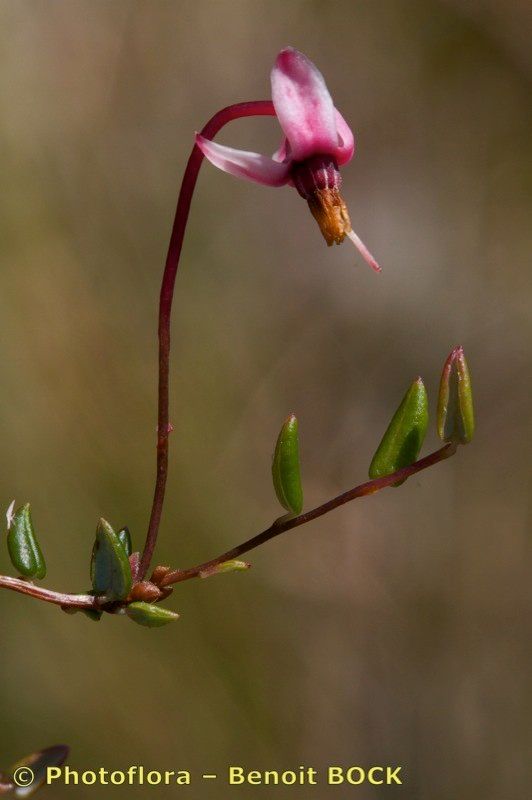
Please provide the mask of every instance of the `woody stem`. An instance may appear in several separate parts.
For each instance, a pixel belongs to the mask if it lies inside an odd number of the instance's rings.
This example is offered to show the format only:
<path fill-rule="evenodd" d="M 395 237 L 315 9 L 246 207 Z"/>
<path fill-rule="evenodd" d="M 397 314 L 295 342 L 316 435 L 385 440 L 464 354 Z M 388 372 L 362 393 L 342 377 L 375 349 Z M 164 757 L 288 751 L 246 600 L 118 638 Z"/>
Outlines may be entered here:
<path fill-rule="evenodd" d="M 316 519 L 353 500 L 373 494 L 411 476 L 452 456 L 457 450 L 456 442 L 451 442 L 416 462 L 389 475 L 366 482 L 343 493 L 313 509 L 291 518 L 282 518 L 273 523 L 270 527 L 248 540 L 230 550 L 211 560 L 187 569 L 168 572 L 161 582 L 161 586 L 166 586 L 196 577 L 224 562 L 237 558 L 281 534 Z"/>
<path fill-rule="evenodd" d="M 91 595 L 60 593 L 37 586 L 23 579 L 0 575 L 0 588 L 6 588 L 53 604 L 79 608 L 97 608 L 98 604 L 98 598 Z"/>

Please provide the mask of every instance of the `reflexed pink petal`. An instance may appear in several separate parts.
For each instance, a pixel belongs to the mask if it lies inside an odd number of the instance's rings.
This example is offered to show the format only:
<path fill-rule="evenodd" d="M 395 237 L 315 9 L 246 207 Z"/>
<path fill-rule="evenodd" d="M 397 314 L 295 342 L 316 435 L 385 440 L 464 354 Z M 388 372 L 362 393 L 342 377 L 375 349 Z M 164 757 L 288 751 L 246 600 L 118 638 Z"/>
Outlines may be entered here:
<path fill-rule="evenodd" d="M 336 152 L 336 159 L 339 166 L 348 163 L 353 156 L 355 149 L 355 145 L 353 132 L 337 109 L 335 109 L 336 123 L 338 134 L 339 143 Z"/>
<path fill-rule="evenodd" d="M 288 181 L 290 165 L 278 163 L 270 158 L 256 153 L 239 150 L 218 144 L 196 133 L 196 144 L 205 156 L 213 165 L 230 174 L 265 185 L 274 186 L 284 185 Z"/>
<path fill-rule="evenodd" d="M 338 148 L 338 136 L 333 103 L 322 75 L 312 62 L 302 53 L 292 48 L 286 48 L 279 53 L 271 74 L 272 98 L 280 124 L 290 143 L 293 159 L 300 161 L 316 154 L 335 154 Z"/>

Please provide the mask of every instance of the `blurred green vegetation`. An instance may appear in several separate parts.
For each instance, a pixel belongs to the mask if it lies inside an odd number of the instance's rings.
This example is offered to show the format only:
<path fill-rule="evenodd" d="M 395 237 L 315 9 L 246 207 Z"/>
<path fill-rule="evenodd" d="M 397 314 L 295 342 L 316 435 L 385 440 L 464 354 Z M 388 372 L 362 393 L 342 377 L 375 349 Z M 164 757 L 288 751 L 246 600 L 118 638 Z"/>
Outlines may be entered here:
<path fill-rule="evenodd" d="M 84 591 L 96 521 L 101 514 L 117 527 L 128 523 L 138 547 L 146 529 L 154 476 L 156 409 L 156 319 L 159 284 L 179 183 L 195 130 L 225 103 L 269 96 L 268 72 L 278 49 L 289 43 L 305 51 L 322 68 L 336 102 L 357 133 L 358 154 L 342 174 L 353 225 L 385 268 L 381 277 L 371 273 L 348 244 L 329 250 L 297 193 L 244 184 L 205 165 L 199 182 L 177 285 L 173 331 L 171 475 L 157 561 L 183 567 L 208 557 L 262 529 L 280 512 L 270 484 L 271 453 L 280 424 L 290 411 L 299 417 L 306 506 L 364 480 L 371 455 L 408 384 L 421 373 L 430 392 L 432 425 L 426 448 L 435 444 L 435 402 L 441 364 L 453 345 L 463 343 L 471 367 L 478 421 L 476 440 L 453 459 L 377 497 L 354 503 L 251 554 L 253 570 L 180 585 L 167 604 L 182 614 L 178 623 L 152 632 L 119 618 L 95 623 L 6 591 L 1 593 L 1 764 L 56 741 L 70 743 L 73 768 L 144 766 L 222 772 L 228 763 L 266 769 L 337 764 L 404 764 L 409 800 L 524 798 L 530 785 L 529 596 L 529 415 L 531 180 L 529 7 L 524 2 L 403 0 L 346 1 L 24 0 L 0 5 L 0 152 L 2 183 L 0 198 L 0 357 L 2 366 L 0 502 L 29 502 L 48 566 L 47 586 Z M 236 122 L 219 140 L 269 153 L 280 136 L 273 120 Z M 236 790 L 196 783 L 186 791 L 189 798 L 230 797 Z M 320 787 L 313 797 L 351 797 L 349 789 Z M 108 796 L 106 788 L 79 787 L 75 797 Z M 147 790 L 116 787 L 112 797 L 142 796 Z M 386 792 L 360 787 L 356 798 L 384 797 Z M 45 789 L 49 798 L 71 796 L 73 789 Z M 174 797 L 175 789 L 160 789 L 157 797 Z M 0 571 L 11 569 L 4 550 Z"/>

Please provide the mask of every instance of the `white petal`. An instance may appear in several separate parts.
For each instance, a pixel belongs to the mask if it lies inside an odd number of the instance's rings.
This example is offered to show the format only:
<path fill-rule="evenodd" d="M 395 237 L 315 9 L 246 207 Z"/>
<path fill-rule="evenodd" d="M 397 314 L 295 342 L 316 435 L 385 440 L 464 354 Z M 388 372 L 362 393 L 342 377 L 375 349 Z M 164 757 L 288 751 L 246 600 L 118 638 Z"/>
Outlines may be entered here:
<path fill-rule="evenodd" d="M 287 183 L 290 171 L 290 164 L 281 164 L 264 155 L 232 148 L 216 143 L 196 133 L 196 144 L 205 156 L 213 165 L 226 172 L 235 176 L 268 186 L 281 186 Z"/>

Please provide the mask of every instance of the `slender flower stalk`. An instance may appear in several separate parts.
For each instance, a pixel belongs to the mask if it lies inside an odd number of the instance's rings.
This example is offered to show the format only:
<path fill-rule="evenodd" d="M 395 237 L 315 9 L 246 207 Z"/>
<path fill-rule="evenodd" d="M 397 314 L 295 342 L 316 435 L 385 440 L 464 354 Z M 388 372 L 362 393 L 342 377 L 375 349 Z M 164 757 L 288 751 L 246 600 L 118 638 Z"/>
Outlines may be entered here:
<path fill-rule="evenodd" d="M 180 191 L 164 270 L 160 295 L 158 332 L 159 336 L 158 426 L 156 482 L 147 536 L 139 568 L 139 580 L 146 575 L 151 561 L 156 542 L 161 519 L 168 472 L 169 422 L 169 383 L 170 327 L 174 288 L 191 202 L 200 168 L 204 157 L 203 153 L 196 144 L 192 150 L 185 171 Z M 271 101 L 249 101 L 228 106 L 215 114 L 203 128 L 201 134 L 207 139 L 213 138 L 227 123 L 240 118 L 251 116 L 272 116 L 276 113 Z"/>

